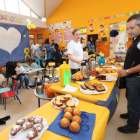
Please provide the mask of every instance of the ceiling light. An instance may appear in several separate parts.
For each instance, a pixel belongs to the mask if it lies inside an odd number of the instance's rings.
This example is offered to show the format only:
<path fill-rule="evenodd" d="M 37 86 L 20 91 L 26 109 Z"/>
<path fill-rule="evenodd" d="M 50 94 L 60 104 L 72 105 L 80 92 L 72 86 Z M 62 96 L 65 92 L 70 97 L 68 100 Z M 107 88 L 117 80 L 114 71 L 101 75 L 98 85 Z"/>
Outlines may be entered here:
<path fill-rule="evenodd" d="M 45 17 L 43 15 L 41 21 L 44 22 L 46 22 L 47 21 Z"/>

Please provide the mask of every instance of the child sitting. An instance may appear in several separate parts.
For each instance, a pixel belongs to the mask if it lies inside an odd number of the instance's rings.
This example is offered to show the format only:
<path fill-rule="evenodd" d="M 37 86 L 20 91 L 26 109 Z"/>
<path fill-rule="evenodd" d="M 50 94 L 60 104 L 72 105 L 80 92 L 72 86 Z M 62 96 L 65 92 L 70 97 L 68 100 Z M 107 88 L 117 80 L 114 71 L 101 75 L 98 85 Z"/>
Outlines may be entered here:
<path fill-rule="evenodd" d="M 25 70 L 23 66 L 21 66 L 21 62 L 19 59 L 16 63 L 16 65 L 17 65 L 15 69 L 16 71 L 17 79 L 20 80 L 20 85 L 18 87 L 18 92 L 20 92 L 20 90 L 24 80 L 25 80 L 25 85 L 27 89 L 32 89 L 28 86 L 29 82 L 29 78 L 27 74 L 26 76 L 24 72 L 25 72 Z"/>

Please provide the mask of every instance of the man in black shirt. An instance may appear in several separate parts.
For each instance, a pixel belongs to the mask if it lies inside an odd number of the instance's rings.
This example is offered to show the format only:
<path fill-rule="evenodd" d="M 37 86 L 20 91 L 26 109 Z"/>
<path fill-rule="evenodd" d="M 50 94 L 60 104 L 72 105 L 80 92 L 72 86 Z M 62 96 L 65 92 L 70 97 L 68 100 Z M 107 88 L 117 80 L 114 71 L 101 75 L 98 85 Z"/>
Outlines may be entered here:
<path fill-rule="evenodd" d="M 133 37 L 133 42 L 129 48 L 127 52 L 124 64 L 124 69 L 119 70 L 117 71 L 119 76 L 122 77 L 126 77 L 126 92 L 127 104 L 128 113 L 124 114 L 121 114 L 120 117 L 123 118 L 128 119 L 127 124 L 127 125 L 117 128 L 119 129 L 117 130 L 123 133 L 137 133 L 137 132 L 139 128 L 140 107 L 140 14 L 135 14 L 128 19 L 126 24 L 127 30 L 127 32 L 132 39 Z"/>

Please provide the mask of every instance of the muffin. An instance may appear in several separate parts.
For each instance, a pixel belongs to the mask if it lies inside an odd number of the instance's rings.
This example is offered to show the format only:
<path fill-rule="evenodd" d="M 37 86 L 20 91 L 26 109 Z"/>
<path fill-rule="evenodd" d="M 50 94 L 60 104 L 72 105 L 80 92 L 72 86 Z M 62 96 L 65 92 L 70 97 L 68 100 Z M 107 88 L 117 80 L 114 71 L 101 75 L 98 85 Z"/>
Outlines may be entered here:
<path fill-rule="evenodd" d="M 63 129 L 67 129 L 69 127 L 70 121 L 66 118 L 62 118 L 60 122 L 60 124 Z"/>
<path fill-rule="evenodd" d="M 80 127 L 79 123 L 77 121 L 73 121 L 70 125 L 69 127 L 71 132 L 75 134 L 79 133 Z"/>
<path fill-rule="evenodd" d="M 81 115 L 81 111 L 77 109 L 74 109 L 73 114 L 73 115 L 77 115 L 80 116 Z"/>
<path fill-rule="evenodd" d="M 82 120 L 81 117 L 80 117 L 77 115 L 76 115 L 72 117 L 72 121 L 76 121 L 80 124 Z"/>
<path fill-rule="evenodd" d="M 17 125 L 21 125 L 21 126 L 25 123 L 26 119 L 24 118 L 19 119 L 16 123 Z"/>
<path fill-rule="evenodd" d="M 70 107 L 66 107 L 65 110 L 65 112 L 69 112 L 72 113 L 73 111 L 74 110 Z"/>
<path fill-rule="evenodd" d="M 38 135 L 38 133 L 36 131 L 32 130 L 28 132 L 27 135 L 26 135 L 29 140 L 31 140 L 37 137 Z"/>
<path fill-rule="evenodd" d="M 73 119 L 72 118 L 72 114 L 69 112 L 65 112 L 65 113 L 63 117 L 68 119 L 69 120 Z"/>

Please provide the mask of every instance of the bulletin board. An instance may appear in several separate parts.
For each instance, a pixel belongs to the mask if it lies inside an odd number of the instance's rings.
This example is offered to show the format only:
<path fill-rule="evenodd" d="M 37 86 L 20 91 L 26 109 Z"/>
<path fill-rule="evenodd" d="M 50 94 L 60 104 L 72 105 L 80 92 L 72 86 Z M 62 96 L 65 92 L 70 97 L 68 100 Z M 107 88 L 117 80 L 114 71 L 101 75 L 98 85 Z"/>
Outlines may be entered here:
<path fill-rule="evenodd" d="M 28 61 L 30 59 L 30 55 L 29 54 L 30 51 L 29 46 L 30 48 L 29 39 L 29 30 L 27 30 L 26 26 L 19 25 L 15 25 L 7 24 L 0 23 L 0 66 L 2 66 L 6 65 L 6 62 L 9 61 L 15 61 L 20 60 L 21 62 Z"/>

